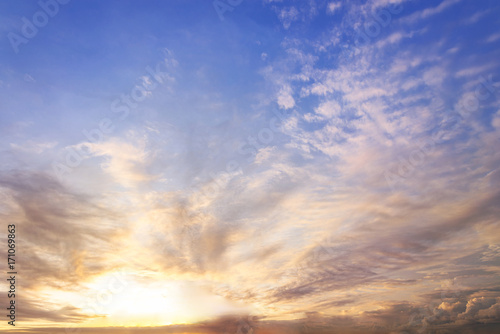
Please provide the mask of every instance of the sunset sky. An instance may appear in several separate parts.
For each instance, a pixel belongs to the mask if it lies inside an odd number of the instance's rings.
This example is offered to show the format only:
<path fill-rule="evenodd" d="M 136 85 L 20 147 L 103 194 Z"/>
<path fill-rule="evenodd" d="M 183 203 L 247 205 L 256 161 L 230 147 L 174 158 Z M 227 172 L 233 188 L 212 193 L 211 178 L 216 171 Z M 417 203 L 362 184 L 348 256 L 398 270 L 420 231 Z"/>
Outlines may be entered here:
<path fill-rule="evenodd" d="M 0 301 L 3 310 L 0 331 L 11 333 L 75 333 L 82 327 L 85 333 L 147 333 L 134 327 L 164 326 L 165 332 L 237 334 L 282 333 L 500 333 L 500 6 L 497 0 L 363 0 L 355 1 L 283 0 L 149 1 L 43 0 L 39 1 L 0 1 L 0 170 L 1 260 Z M 16 327 L 7 324 L 7 224 L 16 224 Z"/>

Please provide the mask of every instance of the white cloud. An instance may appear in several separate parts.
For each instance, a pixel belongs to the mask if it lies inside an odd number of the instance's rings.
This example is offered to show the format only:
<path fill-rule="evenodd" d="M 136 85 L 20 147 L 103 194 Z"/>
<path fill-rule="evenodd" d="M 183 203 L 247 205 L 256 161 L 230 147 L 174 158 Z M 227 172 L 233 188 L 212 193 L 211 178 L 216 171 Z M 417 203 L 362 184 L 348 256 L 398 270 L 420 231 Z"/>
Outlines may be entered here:
<path fill-rule="evenodd" d="M 438 6 L 425 9 L 421 11 L 414 13 L 407 17 L 402 20 L 408 22 L 413 23 L 421 19 L 424 19 L 442 12 L 449 7 L 461 1 L 462 0 L 443 0 Z"/>
<path fill-rule="evenodd" d="M 266 147 L 259 149 L 258 153 L 256 154 L 255 161 L 256 164 L 260 164 L 268 160 L 273 154 L 276 150 L 276 147 L 272 146 L 273 147 Z"/>
<path fill-rule="evenodd" d="M 478 75 L 491 69 L 492 68 L 496 67 L 496 64 L 490 63 L 491 64 L 486 64 L 481 66 L 477 66 L 471 67 L 457 71 L 455 75 L 455 77 L 461 78 L 459 77 L 474 76 L 478 76 Z"/>
<path fill-rule="evenodd" d="M 446 77 L 447 75 L 446 71 L 442 68 L 437 66 L 435 66 L 423 72 L 423 79 L 425 83 L 429 86 L 437 88 L 439 88 Z"/>
<path fill-rule="evenodd" d="M 473 24 L 479 21 L 480 17 L 481 18 L 490 12 L 491 11 L 485 10 L 481 11 L 479 11 L 474 14 L 464 21 L 466 25 L 467 24 Z"/>
<path fill-rule="evenodd" d="M 342 4 L 341 2 L 329 2 L 327 6 L 327 13 L 332 14 L 336 11 L 341 8 Z"/>
<path fill-rule="evenodd" d="M 420 16 L 423 18 L 426 18 L 433 15 L 440 13 L 449 7 L 461 1 L 462 0 L 444 0 L 444 1 L 440 3 L 437 7 L 429 8 L 422 11 Z"/>
<path fill-rule="evenodd" d="M 497 111 L 492 119 L 492 126 L 498 131 L 500 131 L 500 111 Z"/>
<path fill-rule="evenodd" d="M 87 148 L 92 156 L 97 157 L 103 157 L 105 160 L 101 165 L 102 170 L 108 174 L 118 183 L 127 187 L 132 187 L 142 182 L 150 180 L 154 177 L 146 172 L 145 168 L 148 162 L 148 153 L 146 147 L 146 142 L 143 138 L 138 138 L 129 138 L 134 144 L 124 140 L 116 138 L 111 138 L 108 140 L 96 143 L 83 143 L 77 146 Z"/>
<path fill-rule="evenodd" d="M 24 75 L 24 79 L 26 82 L 30 82 L 35 83 L 36 81 L 31 75 L 27 74 Z"/>
<path fill-rule="evenodd" d="M 294 107 L 295 105 L 295 101 L 292 95 L 293 92 L 291 87 L 288 85 L 284 85 L 280 90 L 277 96 L 277 102 L 280 107 L 285 109 L 289 109 Z"/>
<path fill-rule="evenodd" d="M 12 148 L 27 152 L 31 152 L 39 154 L 43 152 L 56 146 L 58 142 L 39 142 L 31 141 L 31 140 L 21 144 L 11 143 L 10 145 Z"/>
<path fill-rule="evenodd" d="M 339 115 L 341 111 L 341 107 L 339 103 L 335 100 L 331 100 L 324 103 L 323 103 L 315 110 L 317 114 L 321 115 L 325 118 L 332 118 Z"/>
<path fill-rule="evenodd" d="M 500 39 L 500 33 L 497 33 L 490 35 L 486 40 L 487 43 L 491 43 L 496 41 Z"/>
<path fill-rule="evenodd" d="M 290 27 L 291 23 L 297 20 L 299 16 L 299 12 L 296 8 L 292 6 L 287 9 L 285 8 L 281 10 L 278 16 L 283 25 L 284 28 L 287 29 Z"/>
<path fill-rule="evenodd" d="M 378 48 L 382 48 L 390 44 L 394 44 L 397 43 L 403 39 L 404 35 L 400 32 L 397 32 L 393 33 L 385 39 L 383 40 L 378 41 L 376 44 Z"/>

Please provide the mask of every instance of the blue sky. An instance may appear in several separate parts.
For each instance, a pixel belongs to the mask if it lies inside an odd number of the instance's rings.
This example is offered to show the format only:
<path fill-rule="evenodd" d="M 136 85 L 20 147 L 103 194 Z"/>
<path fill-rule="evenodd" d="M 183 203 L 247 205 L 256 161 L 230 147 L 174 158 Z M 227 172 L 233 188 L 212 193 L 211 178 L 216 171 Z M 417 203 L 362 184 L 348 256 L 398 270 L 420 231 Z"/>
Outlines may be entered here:
<path fill-rule="evenodd" d="M 499 6 L 496 1 L 449 0 L 437 1 L 374 0 L 358 1 L 68 1 L 42 0 L 42 5 L 34 1 L 0 2 L 0 131 L 2 216 L 19 226 L 19 238 L 25 246 L 21 254 L 24 297 L 23 325 L 31 328 L 77 326 L 89 327 L 165 325 L 211 321 L 223 316 L 253 315 L 278 327 L 304 324 L 313 330 L 341 330 L 348 332 L 459 330 L 479 328 L 498 330 L 500 306 L 498 275 L 500 241 L 498 219 L 499 198 L 500 64 Z M 149 308 L 133 313 L 141 295 L 150 298 Z M 108 283 L 117 278 L 127 288 L 109 292 Z M 27 35 L 33 22 L 38 23 L 37 34 Z M 111 298 L 106 303 L 99 299 L 104 290 Z"/>

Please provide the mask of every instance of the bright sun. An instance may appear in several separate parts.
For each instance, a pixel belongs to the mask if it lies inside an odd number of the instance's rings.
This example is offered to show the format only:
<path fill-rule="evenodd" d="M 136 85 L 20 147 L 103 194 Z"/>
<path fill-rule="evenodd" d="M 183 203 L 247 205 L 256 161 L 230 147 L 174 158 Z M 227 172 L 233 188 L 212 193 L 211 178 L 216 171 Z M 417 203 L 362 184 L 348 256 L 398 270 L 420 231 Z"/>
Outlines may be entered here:
<path fill-rule="evenodd" d="M 173 281 L 167 282 L 152 282 L 137 275 L 121 273 L 113 273 L 101 277 L 88 286 L 91 295 L 82 309 L 91 314 L 103 315 L 92 321 L 94 325 L 131 326 L 158 326 L 184 322 L 192 319 L 185 314 L 181 314 L 182 308 L 182 299 L 179 293 L 178 283 Z"/>
<path fill-rule="evenodd" d="M 110 305 L 109 312 L 110 317 L 126 323 L 126 325 L 166 325 L 175 323 L 178 317 L 175 306 L 176 300 L 175 296 L 169 287 L 145 287 L 135 283 L 129 285 L 122 295 L 117 296 L 117 302 Z"/>
<path fill-rule="evenodd" d="M 194 322 L 229 313 L 249 312 L 248 307 L 233 303 L 219 296 L 214 295 L 190 282 L 159 279 L 154 279 L 137 274 L 129 273 L 112 273 L 103 276 L 88 285 L 92 302 L 89 308 L 88 301 L 82 309 L 87 313 L 97 315 L 89 325 L 94 326 L 158 326 Z"/>

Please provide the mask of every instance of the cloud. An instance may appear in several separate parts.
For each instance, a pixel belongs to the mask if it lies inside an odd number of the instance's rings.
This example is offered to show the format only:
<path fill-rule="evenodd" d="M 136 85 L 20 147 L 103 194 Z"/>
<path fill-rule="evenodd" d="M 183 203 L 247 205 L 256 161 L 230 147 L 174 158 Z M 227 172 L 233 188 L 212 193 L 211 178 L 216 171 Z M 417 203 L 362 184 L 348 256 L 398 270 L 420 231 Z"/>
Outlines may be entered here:
<path fill-rule="evenodd" d="M 22 282 L 26 289 L 38 289 L 44 286 L 73 286 L 105 271 L 112 269 L 114 264 L 102 262 L 111 249 L 109 242 L 127 232 L 115 228 L 120 227 L 118 214 L 97 204 L 95 199 L 85 194 L 74 192 L 46 174 L 38 172 L 20 171 L 13 171 L 0 176 L 1 191 L 9 197 L 5 218 L 18 226 L 20 239 L 23 244 L 24 252 L 19 255 L 19 262 L 23 263 L 23 273 L 28 278 Z"/>
<path fill-rule="evenodd" d="M 21 144 L 11 143 L 10 146 L 14 149 L 22 151 L 29 153 L 34 153 L 39 154 L 47 150 L 54 148 L 57 144 L 57 142 L 40 142 L 28 141 L 28 142 Z"/>
<path fill-rule="evenodd" d="M 292 95 L 292 88 L 288 85 L 281 87 L 277 97 L 277 102 L 280 107 L 286 109 L 290 109 L 294 107 L 295 105 L 295 101 Z"/>
<path fill-rule="evenodd" d="M 299 12 L 295 7 L 291 6 L 292 7 L 281 9 L 278 16 L 283 25 L 284 29 L 288 29 L 294 21 L 298 20 L 299 16 Z"/>
<path fill-rule="evenodd" d="M 24 80 L 27 82 L 35 83 L 36 81 L 31 75 L 27 74 L 24 75 Z"/>
<path fill-rule="evenodd" d="M 234 103 L 218 103 L 187 117 L 184 104 L 175 99 L 157 104 L 147 100 L 142 113 L 135 113 L 129 129 L 97 143 L 85 142 L 67 146 L 87 152 L 79 170 L 60 182 L 47 173 L 43 157 L 57 154 L 56 140 L 8 140 L 4 161 L 0 184 L 3 219 L 19 224 L 25 292 L 26 319 L 53 322 L 84 322 L 93 317 L 78 308 L 80 297 L 92 293 L 92 284 L 119 268 L 134 272 L 135 284 L 145 288 L 159 281 L 186 282 L 181 289 L 186 309 L 213 319 L 199 324 L 165 329 L 173 331 L 219 333 L 254 326 L 254 333 L 372 333 L 465 332 L 477 326 L 494 333 L 499 319 L 499 288 L 496 282 L 499 238 L 498 227 L 500 196 L 498 189 L 500 156 L 498 146 L 500 119 L 496 101 L 481 103 L 481 111 L 464 121 L 453 108 L 464 96 L 456 93 L 474 82 L 468 79 L 494 68 L 472 55 L 456 58 L 457 52 L 472 50 L 463 38 L 459 47 L 441 35 L 424 34 L 425 29 L 408 32 L 395 17 L 385 31 L 360 50 L 352 50 L 349 36 L 373 10 L 400 1 L 378 0 L 359 5 L 337 2 L 323 3 L 329 13 L 348 13 L 334 22 L 315 22 L 312 27 L 306 24 L 315 17 L 316 2 L 284 4 L 269 0 L 288 36 L 269 34 L 274 47 L 270 58 L 261 48 L 250 54 L 237 50 L 246 71 L 247 57 L 257 57 L 262 81 L 257 90 L 230 96 Z M 412 24 L 445 11 L 458 1 L 445 0 L 439 5 L 407 16 Z M 196 70 L 174 80 L 182 87 L 193 84 L 190 75 L 199 74 L 198 65 Z M 232 313 L 244 315 L 251 311 L 260 317 L 251 325 Z M 274 133 L 266 144 L 258 138 L 264 128 Z M 296 36 L 291 25 L 296 23 L 307 28 Z M 166 50 L 168 68 L 178 66 Z M 388 171 L 397 179 L 392 186 L 386 177 Z M 186 90 L 184 98 L 192 102 L 193 91 Z M 139 78 L 146 87 L 151 85 L 150 77 Z M 229 171 L 227 166 L 236 160 L 238 167 Z M 54 301 L 44 305 L 38 295 Z M 224 95 L 218 89 L 206 95 Z M 323 33 L 316 23 L 329 27 Z M 163 114 L 164 109 L 181 111 Z M 305 31 L 310 38 L 300 38 Z"/>
<path fill-rule="evenodd" d="M 459 314 L 459 318 L 475 318 L 480 310 L 483 310 L 488 309 L 495 304 L 496 304 L 496 299 L 494 298 L 489 298 L 481 297 L 479 298 L 473 298 L 468 301 L 466 305 L 466 310 L 462 313 Z"/>
<path fill-rule="evenodd" d="M 327 6 L 327 12 L 330 14 L 332 14 L 336 12 L 342 5 L 342 3 L 340 2 L 329 2 Z"/>
<path fill-rule="evenodd" d="M 459 78 L 462 77 L 474 76 L 478 76 L 483 73 L 495 67 L 496 67 L 496 65 L 492 63 L 491 64 L 487 64 L 480 66 L 475 66 L 460 70 L 455 73 L 455 76 Z"/>
<path fill-rule="evenodd" d="M 151 159 L 152 153 L 147 151 L 145 139 L 135 135 L 131 134 L 128 141 L 116 138 L 111 138 L 105 141 L 93 143 L 89 142 L 82 143 L 76 146 L 79 149 L 86 149 L 91 157 L 105 158 L 101 165 L 102 170 L 109 175 L 118 183 L 127 187 L 133 187 L 141 183 L 152 180 L 156 176 L 148 174 L 147 167 Z"/>
<path fill-rule="evenodd" d="M 260 164 L 272 157 L 273 151 L 275 151 L 275 147 L 266 147 L 259 150 L 255 158 L 255 162 L 256 164 Z"/>
<path fill-rule="evenodd" d="M 328 119 L 330 119 L 334 117 L 339 115 L 341 111 L 341 107 L 339 103 L 335 100 L 331 100 L 322 104 L 316 109 L 316 113 Z"/>
<path fill-rule="evenodd" d="M 443 0 L 439 5 L 435 7 L 427 8 L 418 12 L 416 12 L 403 19 L 406 22 L 410 23 L 414 23 L 419 20 L 426 19 L 442 12 L 451 6 L 455 4 L 460 2 L 462 0 Z"/>
<path fill-rule="evenodd" d="M 492 43 L 498 40 L 499 38 L 500 40 L 500 33 L 495 33 L 487 37 L 485 41 L 487 42 L 485 43 Z"/>
<path fill-rule="evenodd" d="M 87 315 L 78 308 L 68 305 L 65 306 L 59 305 L 48 300 L 42 300 L 38 298 L 25 297 L 21 294 L 17 294 L 15 299 L 17 308 L 16 309 L 16 315 L 17 319 L 23 319 L 23 321 L 30 322 L 59 324 L 70 323 L 78 323 L 93 318 L 92 316 Z M 8 305 L 9 301 L 7 298 L 7 291 L 2 291 L 2 295 L 0 299 L 3 305 Z M 16 325 L 19 325 L 19 320 L 15 320 L 17 321 Z"/>
<path fill-rule="evenodd" d="M 465 23 L 468 24 L 473 24 L 478 22 L 481 18 L 490 13 L 490 11 L 488 10 L 483 10 L 477 12 L 469 18 L 465 20 Z"/>

